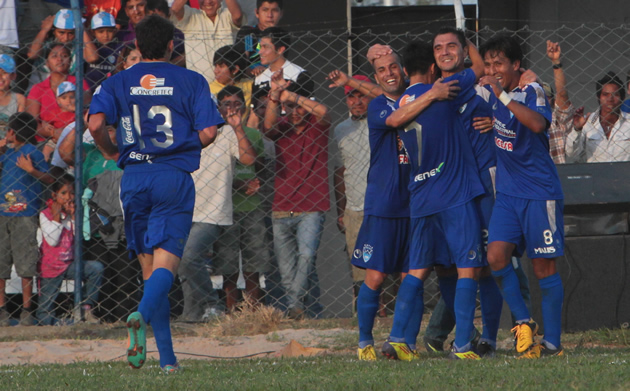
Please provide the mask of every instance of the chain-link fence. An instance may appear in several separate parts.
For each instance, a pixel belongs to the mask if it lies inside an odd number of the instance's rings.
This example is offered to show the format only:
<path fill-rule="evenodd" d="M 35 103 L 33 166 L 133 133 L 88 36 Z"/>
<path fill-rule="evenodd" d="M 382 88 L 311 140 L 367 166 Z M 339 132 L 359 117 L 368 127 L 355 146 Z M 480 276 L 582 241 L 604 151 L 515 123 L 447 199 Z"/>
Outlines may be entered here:
<path fill-rule="evenodd" d="M 315 87 L 311 95 L 328 110 L 331 126 L 318 124 L 319 135 L 284 142 L 281 138 L 265 138 L 261 133 L 266 95 L 253 93 L 256 43 L 245 36 L 236 47 L 249 56 L 238 68 L 248 70 L 234 80 L 233 59 L 226 55 L 215 61 L 215 50 L 234 41 L 231 35 L 214 44 L 205 31 L 188 31 L 178 61 L 202 72 L 213 85 L 215 95 L 223 87 L 219 81 L 229 80 L 242 88 L 250 118 L 244 115 L 245 131 L 258 157 L 252 161 L 243 156 L 236 133 L 229 127 L 223 128 L 216 142 L 205 150 L 201 169 L 194 175 L 198 194 L 195 221 L 190 241 L 203 246 L 202 256 L 184 259 L 172 293 L 172 316 L 188 322 L 205 321 L 236 308 L 243 292 L 255 300 L 285 310 L 298 299 L 309 317 L 348 317 L 353 315 L 353 301 L 362 275 L 351 270 L 346 238 L 339 228 L 336 186 L 345 182 L 346 211 L 343 222 L 349 235 L 360 226 L 362 189 L 364 178 L 352 178 L 347 175 L 364 175 L 370 149 L 359 119 L 351 120 L 343 88 L 331 88 L 327 76 L 333 69 L 370 77 L 374 73 L 365 57 L 368 47 L 379 42 L 400 50 L 412 39 L 430 40 L 432 32 L 413 34 L 374 34 L 370 32 L 328 31 L 292 32 L 288 60 L 308 71 Z M 21 324 L 64 324 L 80 319 L 73 312 L 73 240 L 83 241 L 83 320 L 114 323 L 135 309 L 141 296 L 142 279 L 138 262 L 127 251 L 117 188 L 122 174 L 112 161 L 105 161 L 88 134 L 75 136 L 71 124 L 76 120 L 72 107 L 73 86 L 61 81 L 83 85 L 88 97 L 103 79 L 140 59 L 132 47 L 118 42 L 109 46 L 94 42 L 97 53 L 77 53 L 70 47 L 54 44 L 54 33 L 34 51 L 31 44 L 18 48 L 2 47 L 2 51 L 16 60 L 14 68 L 9 62 L 0 62 L 0 119 L 6 147 L 0 161 L 3 167 L 0 189 L 3 201 L 0 213 L 0 246 L 3 258 L 0 278 L 7 279 L 0 322 L 4 325 L 20 320 Z M 586 112 L 599 112 L 595 83 L 611 70 L 625 87 L 630 30 L 626 26 L 582 25 L 548 30 L 491 31 L 485 28 L 469 37 L 480 44 L 498 32 L 513 35 L 521 42 L 525 57 L 524 66 L 555 88 L 553 62 L 546 55 L 546 40 L 559 42 L 567 93 L 574 107 L 586 106 Z M 588 151 L 616 151 L 608 160 L 623 160 L 630 151 L 630 128 L 623 115 L 599 144 L 588 147 L 581 161 L 589 161 Z M 63 176 L 78 164 L 82 168 L 83 181 L 75 185 L 81 192 L 83 209 L 83 232 L 72 233 L 73 202 Z M 381 315 L 392 314 L 397 282 L 392 278 L 383 295 Z M 25 110 L 38 120 L 34 124 L 24 117 L 18 130 L 8 125 L 12 113 Z M 76 56 L 86 57 L 85 80 L 74 80 Z M 432 306 L 438 296 L 435 282 L 426 287 Z M 223 109 L 239 107 L 228 96 L 218 100 Z M 77 136 L 83 143 L 83 156 L 74 156 L 73 148 Z M 218 71 L 216 81 L 212 63 L 228 70 L 227 78 Z M 346 177 L 334 178 L 345 163 Z M 290 207 L 275 207 L 290 200 L 298 200 Z M 592 117 L 593 135 L 601 124 Z M 579 142 L 590 143 L 597 137 L 588 135 Z M 351 159 L 341 156 L 341 149 L 355 155 Z M 26 94 L 26 99 L 10 93 L 9 81 L 14 92 Z M 570 123 L 563 140 L 572 132 Z"/>

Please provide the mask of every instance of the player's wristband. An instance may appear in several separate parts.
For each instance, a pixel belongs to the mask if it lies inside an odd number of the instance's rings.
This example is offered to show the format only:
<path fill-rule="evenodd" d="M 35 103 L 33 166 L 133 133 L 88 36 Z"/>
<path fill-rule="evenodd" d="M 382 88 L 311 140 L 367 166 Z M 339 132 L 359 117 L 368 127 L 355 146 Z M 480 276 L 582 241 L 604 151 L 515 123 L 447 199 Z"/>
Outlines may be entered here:
<path fill-rule="evenodd" d="M 506 106 L 512 101 L 512 99 L 505 91 L 501 91 L 503 92 L 498 97 L 501 102 Z"/>
<path fill-rule="evenodd" d="M 559 64 L 553 64 L 552 67 L 554 69 L 562 69 L 563 66 L 562 63 L 557 63 Z"/>

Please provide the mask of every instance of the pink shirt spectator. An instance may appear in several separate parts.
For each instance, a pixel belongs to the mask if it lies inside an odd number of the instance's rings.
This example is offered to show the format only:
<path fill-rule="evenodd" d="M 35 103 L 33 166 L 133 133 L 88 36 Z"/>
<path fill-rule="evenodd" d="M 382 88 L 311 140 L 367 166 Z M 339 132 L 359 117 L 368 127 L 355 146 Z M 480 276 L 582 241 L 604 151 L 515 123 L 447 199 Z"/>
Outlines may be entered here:
<path fill-rule="evenodd" d="M 66 215 L 62 215 L 62 219 L 59 223 L 54 221 L 52 209 L 49 207 L 40 212 L 40 227 L 42 234 L 42 238 L 40 247 L 41 259 L 39 266 L 40 277 L 45 278 L 53 278 L 63 274 L 73 260 L 74 255 L 73 250 L 74 236 L 72 219 Z"/>

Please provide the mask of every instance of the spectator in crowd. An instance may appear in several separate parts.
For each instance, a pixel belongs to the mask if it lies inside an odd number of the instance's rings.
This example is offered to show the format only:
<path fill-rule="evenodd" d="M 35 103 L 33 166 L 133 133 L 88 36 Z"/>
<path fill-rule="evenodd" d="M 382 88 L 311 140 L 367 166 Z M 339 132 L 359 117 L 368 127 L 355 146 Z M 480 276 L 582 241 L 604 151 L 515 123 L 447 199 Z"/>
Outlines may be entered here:
<path fill-rule="evenodd" d="M 609 72 L 596 82 L 596 95 L 599 101 L 599 110 L 593 113 L 585 115 L 583 106 L 576 110 L 573 120 L 573 126 L 567 137 L 566 154 L 567 162 L 605 162 L 630 161 L 630 114 L 621 111 L 621 105 L 625 98 L 625 90 L 622 81 L 613 72 Z"/>
<path fill-rule="evenodd" d="M 117 57 L 116 54 L 120 49 L 120 44 L 115 37 L 116 31 L 116 23 L 113 15 L 106 12 L 100 12 L 92 17 L 90 24 L 92 33 L 94 37 L 94 41 L 90 40 L 84 42 L 85 46 L 84 51 L 84 58 L 87 64 L 86 67 L 85 77 L 93 93 L 99 84 L 115 69 Z"/>
<path fill-rule="evenodd" d="M 245 54 L 249 60 L 249 70 L 251 75 L 255 77 L 264 71 L 267 68 L 260 63 L 260 49 L 259 42 L 263 31 L 271 27 L 277 27 L 283 15 L 283 0 L 256 0 L 256 6 L 255 13 L 257 20 L 257 24 L 250 26 L 244 26 L 238 31 L 236 40 L 239 48 L 244 50 Z"/>
<path fill-rule="evenodd" d="M 225 86 L 230 85 L 238 87 L 242 90 L 245 100 L 243 118 L 247 119 L 249 115 L 251 100 L 253 80 L 245 77 L 244 71 L 246 67 L 246 61 L 242 54 L 233 46 L 225 46 L 218 49 L 214 54 L 214 70 L 215 80 L 210 83 L 210 87 L 212 94 L 216 96 Z"/>
<path fill-rule="evenodd" d="M 630 113 L 630 98 L 624 101 L 622 105 L 621 110 L 626 113 Z M 630 91 L 630 69 L 627 74 L 626 81 L 627 91 Z"/>
<path fill-rule="evenodd" d="M 84 9 L 85 15 L 84 15 L 88 22 L 91 22 L 91 19 L 97 14 L 103 12 L 109 13 L 115 18 L 117 17 L 119 12 L 121 8 L 121 0 L 84 0 Z"/>
<path fill-rule="evenodd" d="M 185 35 L 181 30 L 176 28 L 174 38 L 174 50 L 171 56 L 170 62 L 174 64 L 186 68 L 185 43 Z M 166 19 L 169 19 L 170 13 L 169 3 L 165 0 L 147 0 L 146 7 L 146 14 L 149 15 L 156 14 Z"/>
<path fill-rule="evenodd" d="M 226 295 L 226 305 L 228 311 L 233 311 L 239 298 L 239 292 L 237 288 L 237 282 L 239 275 L 239 252 L 242 259 L 242 270 L 245 283 L 245 290 L 252 304 L 259 304 L 262 297 L 262 293 L 259 282 L 260 275 L 270 270 L 270 256 L 265 237 L 266 228 L 264 220 L 265 214 L 259 194 L 262 179 L 259 174 L 263 165 L 264 147 L 261 133 L 254 128 L 242 127 L 256 155 L 256 159 L 252 165 L 247 165 L 238 160 L 234 169 L 233 189 L 232 198 L 234 208 L 233 225 L 227 227 L 219 239 L 219 250 L 216 257 L 217 263 L 223 265 L 219 269 L 224 277 L 223 287 Z M 228 110 L 234 110 L 242 119 L 245 111 L 244 93 L 236 86 L 227 86 L 218 93 L 219 110 L 226 121 L 229 121 Z"/>
<path fill-rule="evenodd" d="M 321 306 L 319 302 L 319 283 L 316 270 L 316 257 L 323 229 L 325 213 L 330 208 L 328 181 L 328 136 L 330 121 L 327 107 L 309 98 L 311 91 L 299 87 L 299 83 L 288 83 L 281 67 L 272 76 L 270 82 L 270 93 L 263 124 L 264 134 L 276 143 L 276 171 L 272 218 L 275 254 L 287 300 L 288 315 L 296 320 L 304 317 L 305 313 L 313 317 L 321 316 Z M 269 51 L 278 52 L 268 35 L 261 40 L 261 57 L 264 63 Z M 288 45 L 282 43 L 278 48 L 283 53 Z M 287 114 L 280 116 L 280 106 Z"/>
<path fill-rule="evenodd" d="M 8 122 L 9 117 L 14 113 L 24 111 L 26 102 L 24 95 L 11 91 L 11 83 L 16 79 L 16 65 L 12 56 L 7 54 L 0 54 L 0 138 L 4 138 L 7 130 Z"/>
<path fill-rule="evenodd" d="M 217 240 L 227 227 L 233 224 L 232 190 L 233 186 L 234 166 L 237 159 L 243 164 L 248 166 L 253 164 L 256 158 L 256 154 L 243 128 L 240 112 L 233 104 L 233 100 L 229 99 L 229 94 L 242 96 L 242 92 L 235 92 L 234 87 L 230 87 L 219 101 L 219 108 L 222 102 L 227 103 L 220 109 L 227 124 L 220 129 L 213 144 L 203 150 L 199 169 L 193 173 L 196 191 L 192 228 L 184 251 L 180 268 L 180 275 L 184 297 L 184 308 L 181 320 L 192 322 L 207 321 L 209 316 L 217 315 L 221 312 L 217 292 L 213 289 L 207 270 L 209 262 L 209 253 L 213 254 L 211 266 L 221 275 L 230 276 L 234 275 L 234 259 L 238 260 L 238 253 L 227 255 L 228 249 L 220 249 L 222 243 L 217 243 Z"/>
<path fill-rule="evenodd" d="M 49 184 L 53 182 L 53 178 L 47 174 L 48 166 L 42 155 L 33 144 L 37 129 L 37 122 L 30 113 L 20 112 L 12 114 L 9 120 L 9 128 L 4 139 L 0 140 L 2 172 L 0 180 L 0 194 L 3 194 L 4 201 L 0 206 L 0 250 L 2 254 L 0 269 L 0 326 L 9 326 L 9 314 L 5 307 L 6 301 L 5 290 L 6 280 L 10 278 L 12 263 L 15 267 L 18 275 L 22 281 L 22 294 L 23 300 L 20 325 L 32 325 L 34 321 L 32 310 L 32 282 L 37 270 L 37 263 L 39 258 L 36 238 L 37 224 L 37 217 L 40 207 L 40 196 L 43 190 L 40 181 Z"/>
<path fill-rule="evenodd" d="M 300 88 L 303 92 L 304 96 L 308 97 L 312 95 L 314 90 L 314 84 L 308 72 L 304 69 L 287 60 L 287 56 L 291 43 L 290 36 L 285 30 L 275 27 L 269 27 L 261 34 L 260 43 L 260 58 L 261 64 L 268 67 L 265 71 L 256 76 L 254 83 L 254 90 L 262 89 L 266 90 L 270 89 L 271 78 L 273 74 L 281 70 L 281 74 L 284 80 L 290 81 L 294 88 Z"/>
<path fill-rule="evenodd" d="M 549 85 L 543 82 L 543 87 L 549 100 L 550 104 L 553 109 L 552 116 L 552 122 L 549 129 L 550 154 L 555 164 L 562 164 L 566 163 L 565 152 L 565 147 L 567 135 L 571 129 L 573 117 L 575 109 L 569 97 L 566 87 L 566 80 L 561 59 L 561 46 L 557 43 L 547 41 L 547 56 L 551 60 L 554 76 L 554 82 L 556 91 L 555 95 Z"/>
<path fill-rule="evenodd" d="M 72 45 L 76 35 L 73 13 L 70 9 L 62 9 L 53 16 L 49 16 L 44 19 L 41 24 L 41 29 L 31 44 L 28 53 L 28 58 L 33 64 L 33 72 L 30 77 L 29 86 L 32 86 L 43 81 L 49 76 L 52 71 L 47 61 L 46 55 L 52 47 L 50 46 L 58 43 L 67 44 L 68 50 L 70 51 L 68 73 L 74 73 L 76 61 L 76 54 Z M 87 33 L 84 33 L 84 41 L 87 36 Z"/>
<path fill-rule="evenodd" d="M 124 45 L 118 54 L 115 69 L 111 72 L 112 75 L 124 70 L 125 70 L 141 61 L 142 61 L 142 56 L 139 50 L 134 47 L 136 46 L 128 45 Z"/>
<path fill-rule="evenodd" d="M 171 8 L 171 21 L 189 37 L 186 41 L 187 67 L 202 74 L 211 83 L 215 78 L 210 61 L 214 58 L 214 52 L 221 47 L 234 44 L 234 35 L 241 26 L 244 18 L 240 6 L 236 0 L 225 0 L 225 6 L 221 0 L 200 0 L 200 9 L 195 9 L 186 5 L 186 0 L 175 0 Z"/>
<path fill-rule="evenodd" d="M 33 86 L 27 98 L 26 107 L 26 111 L 38 120 L 38 134 L 37 141 L 42 141 L 59 135 L 67 123 L 59 129 L 52 124 L 56 121 L 64 121 L 62 112 L 56 100 L 56 95 L 58 87 L 65 81 L 76 83 L 76 77 L 70 74 L 70 51 L 68 47 L 61 43 L 54 43 L 50 47 L 46 56 L 47 65 L 51 71 L 50 76 L 45 80 Z M 85 104 L 90 102 L 91 96 L 87 82 L 83 81 L 83 88 L 85 92 L 84 99 Z"/>
<path fill-rule="evenodd" d="M 39 276 L 39 298 L 37 312 L 37 318 L 40 325 L 53 325 L 55 320 L 55 310 L 53 306 L 60 291 L 61 283 L 66 279 L 76 280 L 76 269 L 74 263 L 74 219 L 75 215 L 74 196 L 74 179 L 70 174 L 66 174 L 53 183 L 51 198 L 48 207 L 39 214 L 40 229 L 38 235 L 40 252 L 41 256 L 38 268 Z M 97 261 L 85 261 L 83 267 L 83 275 L 86 280 L 85 289 L 85 298 L 82 303 L 83 318 L 87 323 L 96 324 L 100 322 L 91 310 L 97 304 L 103 273 L 103 265 Z"/>

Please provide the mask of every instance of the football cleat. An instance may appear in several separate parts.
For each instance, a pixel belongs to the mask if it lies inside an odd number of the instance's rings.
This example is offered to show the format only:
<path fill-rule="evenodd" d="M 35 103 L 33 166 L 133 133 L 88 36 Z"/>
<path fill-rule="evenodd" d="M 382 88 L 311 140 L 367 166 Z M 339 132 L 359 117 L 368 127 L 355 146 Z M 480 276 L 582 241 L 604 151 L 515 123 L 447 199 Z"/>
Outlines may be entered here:
<path fill-rule="evenodd" d="M 546 347 L 544 343 L 537 343 L 531 347 L 524 353 L 517 358 L 522 359 L 536 359 L 546 357 L 563 356 L 563 350 L 561 346 L 557 349 L 550 349 Z"/>
<path fill-rule="evenodd" d="M 511 330 L 515 337 L 516 343 L 516 348 L 517 352 L 522 353 L 528 350 L 534 343 L 534 338 L 537 334 L 538 329 L 538 325 L 534 321 L 530 319 L 530 321 L 526 323 L 522 323 L 518 324 L 513 328 Z"/>
<path fill-rule="evenodd" d="M 175 364 L 171 365 L 166 365 L 162 367 L 161 368 L 162 373 L 166 375 L 173 375 L 178 373 L 182 371 L 183 369 L 179 364 L 177 361 Z"/>
<path fill-rule="evenodd" d="M 413 359 L 413 355 L 412 351 L 409 347 L 405 342 L 400 343 L 392 342 L 388 340 L 383 344 L 382 353 L 388 358 L 396 360 L 406 361 L 410 361 Z"/>
<path fill-rule="evenodd" d="M 454 347 L 450 352 L 447 358 L 453 360 L 464 360 L 468 359 L 477 360 L 481 360 L 481 358 L 479 354 L 472 349 L 462 352 L 458 352 Z"/>
<path fill-rule="evenodd" d="M 490 344 L 488 342 L 482 341 L 477 346 L 477 350 L 478 352 L 480 357 L 485 358 L 494 358 L 496 355 L 496 348 L 495 348 Z"/>
<path fill-rule="evenodd" d="M 373 346 L 374 345 L 368 345 L 364 348 L 359 348 L 358 351 L 358 357 L 360 361 L 376 361 L 377 359 L 375 350 Z"/>
<path fill-rule="evenodd" d="M 440 353 L 444 351 L 443 344 L 443 342 L 436 340 L 430 339 L 426 337 L 424 337 L 424 345 L 428 353 Z"/>
<path fill-rule="evenodd" d="M 128 337 L 127 360 L 130 366 L 135 369 L 140 369 L 146 360 L 146 325 L 140 312 L 134 312 L 128 316 L 126 325 L 128 332 Z"/>

